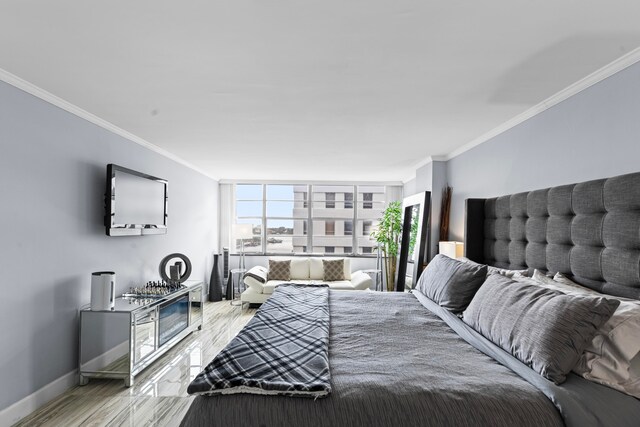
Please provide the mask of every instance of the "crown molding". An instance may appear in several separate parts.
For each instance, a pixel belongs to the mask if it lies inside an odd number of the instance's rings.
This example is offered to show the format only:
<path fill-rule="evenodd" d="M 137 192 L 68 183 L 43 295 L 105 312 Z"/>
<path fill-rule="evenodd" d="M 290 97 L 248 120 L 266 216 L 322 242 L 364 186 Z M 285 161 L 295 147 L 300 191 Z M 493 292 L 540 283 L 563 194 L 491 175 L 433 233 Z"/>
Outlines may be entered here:
<path fill-rule="evenodd" d="M 444 156 L 430 156 L 422 160 L 415 165 L 415 170 L 434 161 L 448 161 L 516 126 L 533 117 L 605 79 L 640 61 L 640 48 L 637 48 L 624 55 L 569 86 L 522 113 L 503 123 L 495 128 L 458 148 Z M 403 180 L 404 184 L 414 178 L 416 174 Z"/>
<path fill-rule="evenodd" d="M 410 167 L 415 170 L 414 171 L 428 164 L 435 162 L 446 161 L 448 160 L 447 156 L 442 156 L 438 155 L 438 156 L 433 155 L 429 156 L 417 163 Z M 415 171 L 412 175 L 405 178 L 401 180 L 402 184 L 405 184 L 410 181 L 416 177 Z"/>
<path fill-rule="evenodd" d="M 431 155 L 420 161 L 420 162 L 416 163 L 414 167 L 417 169 L 431 163 L 438 161 L 446 161 L 448 160 L 446 155 L 444 156 L 439 156 Z"/>
<path fill-rule="evenodd" d="M 140 145 L 150 150 L 182 165 L 218 182 L 219 178 L 213 176 L 181 158 L 117 126 L 63 99 L 19 77 L 5 70 L 0 68 L 0 80 L 70 113 L 124 138 Z"/>
<path fill-rule="evenodd" d="M 512 128 L 537 115 L 586 89 L 640 61 L 640 48 L 637 48 L 617 59 L 567 87 L 522 113 L 505 122 L 497 127 L 464 145 L 445 156 L 446 160 L 450 160 Z"/>
<path fill-rule="evenodd" d="M 640 61 L 640 48 L 637 48 L 555 94 L 536 105 L 471 141 L 444 156 L 428 156 L 411 167 L 417 169 L 435 161 L 448 161 L 514 127 L 607 78 Z M 159 154 L 212 179 L 219 181 L 218 177 L 213 176 L 175 155 L 85 110 L 43 89 L 0 68 L 0 80 L 41 99 L 66 111 Z M 405 183 L 415 178 L 415 174 L 401 181 Z"/>

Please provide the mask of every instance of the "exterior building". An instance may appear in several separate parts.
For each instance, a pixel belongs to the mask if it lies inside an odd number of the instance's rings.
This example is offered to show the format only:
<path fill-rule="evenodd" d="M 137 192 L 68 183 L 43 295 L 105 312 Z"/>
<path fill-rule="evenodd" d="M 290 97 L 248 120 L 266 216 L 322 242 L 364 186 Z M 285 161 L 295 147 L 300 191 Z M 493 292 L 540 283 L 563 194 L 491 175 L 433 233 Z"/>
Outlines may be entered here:
<path fill-rule="evenodd" d="M 235 222 L 252 224 L 255 237 L 244 241 L 245 252 L 264 253 L 283 253 L 372 254 L 376 244 L 370 237 L 390 198 L 389 191 L 394 186 L 376 185 L 274 184 L 235 184 Z M 236 240 L 236 249 L 240 248 L 241 242 Z"/>
<path fill-rule="evenodd" d="M 328 185 L 300 186 L 294 186 L 294 194 L 295 206 L 294 217 L 300 217 L 308 214 L 308 203 L 311 203 L 311 219 L 295 220 L 293 234 L 293 252 L 333 253 L 340 254 L 371 254 L 376 243 L 368 237 L 381 216 L 386 204 L 385 186 L 332 186 Z M 311 251 L 306 250 L 311 247 Z"/>

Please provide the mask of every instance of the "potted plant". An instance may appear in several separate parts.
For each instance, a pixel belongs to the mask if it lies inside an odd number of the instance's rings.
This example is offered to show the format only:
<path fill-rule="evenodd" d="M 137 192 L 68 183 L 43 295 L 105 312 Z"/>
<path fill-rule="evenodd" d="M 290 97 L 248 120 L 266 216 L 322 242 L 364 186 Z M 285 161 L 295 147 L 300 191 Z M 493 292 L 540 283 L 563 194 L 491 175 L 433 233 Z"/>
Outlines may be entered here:
<path fill-rule="evenodd" d="M 393 291 L 395 287 L 395 278 L 397 258 L 400 244 L 400 239 L 402 232 L 402 206 L 400 201 L 395 201 L 389 203 L 382 216 L 376 229 L 370 235 L 379 245 L 379 250 L 381 250 L 384 257 L 387 288 L 388 291 Z"/>

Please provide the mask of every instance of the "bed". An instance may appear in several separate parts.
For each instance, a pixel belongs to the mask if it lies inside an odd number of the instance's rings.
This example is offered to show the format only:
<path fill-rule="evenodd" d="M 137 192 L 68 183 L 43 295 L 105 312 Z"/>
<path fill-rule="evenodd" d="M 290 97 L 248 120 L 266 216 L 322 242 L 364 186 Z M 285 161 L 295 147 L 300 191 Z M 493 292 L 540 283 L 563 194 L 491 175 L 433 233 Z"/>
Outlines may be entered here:
<path fill-rule="evenodd" d="M 341 292 L 329 291 L 330 326 L 328 355 L 332 393 L 323 398 L 313 399 L 295 397 L 242 394 L 196 397 L 181 426 L 340 426 L 444 426 L 534 426 L 637 425 L 640 418 L 640 400 L 571 373 L 561 385 L 554 384 L 471 328 L 457 316 L 418 292 L 408 293 Z M 490 199 L 471 199 L 467 201 L 466 236 L 467 255 L 472 261 L 509 269 L 533 269 L 566 275 L 581 285 L 607 294 L 637 299 L 640 295 L 640 173 Z"/>

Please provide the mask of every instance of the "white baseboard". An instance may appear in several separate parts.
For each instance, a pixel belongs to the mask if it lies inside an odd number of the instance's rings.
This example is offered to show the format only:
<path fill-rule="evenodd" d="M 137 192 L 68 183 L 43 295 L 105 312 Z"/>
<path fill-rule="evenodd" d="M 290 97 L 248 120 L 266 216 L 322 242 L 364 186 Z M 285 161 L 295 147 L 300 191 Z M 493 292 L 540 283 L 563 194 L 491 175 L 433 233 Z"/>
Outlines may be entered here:
<path fill-rule="evenodd" d="M 48 384 L 17 402 L 6 408 L 0 411 L 0 426 L 10 426 L 19 421 L 61 394 L 77 384 L 77 371 L 73 370 Z"/>

